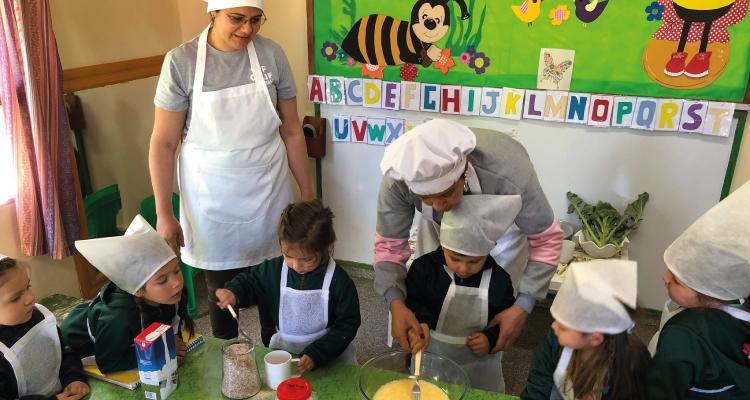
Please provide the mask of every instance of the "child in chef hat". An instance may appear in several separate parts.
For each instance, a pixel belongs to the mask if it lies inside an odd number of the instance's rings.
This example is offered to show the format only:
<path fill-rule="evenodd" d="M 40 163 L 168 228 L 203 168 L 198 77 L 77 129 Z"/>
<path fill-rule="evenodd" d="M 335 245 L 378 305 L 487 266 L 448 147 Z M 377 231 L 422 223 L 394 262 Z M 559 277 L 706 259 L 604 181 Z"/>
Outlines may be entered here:
<path fill-rule="evenodd" d="M 466 195 L 459 204 L 443 215 L 440 230 L 440 248 L 420 257 L 413 262 L 407 274 L 406 283 L 406 305 L 414 313 L 422 328 L 422 332 L 410 332 L 409 339 L 412 350 L 426 347 L 428 351 L 446 356 L 461 365 L 467 373 L 473 387 L 485 390 L 504 392 L 505 388 L 501 364 L 502 352 L 489 354 L 498 339 L 501 327 L 496 325 L 490 328 L 486 327 L 489 321 L 497 314 L 514 304 L 513 288 L 510 276 L 489 254 L 500 237 L 513 223 L 521 207 L 521 196 L 506 195 Z"/>
<path fill-rule="evenodd" d="M 520 398 L 527 399 L 646 399 L 645 376 L 650 357 L 646 348 L 630 331 L 634 324 L 631 315 L 636 306 L 637 282 L 637 266 L 635 262 L 623 260 L 594 260 L 587 262 L 572 264 L 550 310 L 555 321 L 545 340 L 535 351 L 526 387 Z"/>
<path fill-rule="evenodd" d="M 746 183 L 703 215 L 673 242 L 663 254 L 668 269 L 663 278 L 670 300 L 676 307 L 663 315 L 663 323 L 659 333 L 652 342 L 656 342 L 654 360 L 648 376 L 648 392 L 653 398 L 666 399 L 714 398 L 750 399 L 750 311 L 748 307 L 750 292 L 750 183 Z"/>
<path fill-rule="evenodd" d="M 93 356 L 101 372 L 107 373 L 136 368 L 137 362 L 133 340 L 140 332 L 154 322 L 172 324 L 178 333 L 184 326 L 192 335 L 194 328 L 186 309 L 187 299 L 183 290 L 183 278 L 178 259 L 173 251 L 161 237 L 139 214 L 132 222 L 123 236 L 75 241 L 76 248 L 91 264 L 111 280 L 91 302 L 77 306 L 62 323 L 61 328 L 65 343 L 78 352 L 81 357 Z M 180 336 L 175 334 L 178 363 L 182 363 L 186 352 L 186 347 Z"/>
<path fill-rule="evenodd" d="M 36 299 L 31 287 L 28 272 L 13 259 L 0 253 L 0 397 L 9 399 L 52 398 L 79 399 L 90 392 L 86 376 L 80 372 L 81 364 L 79 357 L 66 349 L 62 342 L 54 315 L 42 305 L 35 303 Z"/>

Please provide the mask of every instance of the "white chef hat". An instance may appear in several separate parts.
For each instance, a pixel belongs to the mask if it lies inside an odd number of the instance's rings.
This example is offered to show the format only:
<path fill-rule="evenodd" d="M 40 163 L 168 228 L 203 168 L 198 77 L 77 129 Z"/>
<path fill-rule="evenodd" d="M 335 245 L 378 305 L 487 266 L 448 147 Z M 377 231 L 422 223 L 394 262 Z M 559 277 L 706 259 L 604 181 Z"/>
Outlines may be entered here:
<path fill-rule="evenodd" d="M 750 294 L 750 183 L 746 183 L 699 218 L 668 247 L 664 254 L 665 263 L 671 272 L 687 286 L 700 293 L 721 300 L 734 300 L 747 298 Z"/>
<path fill-rule="evenodd" d="M 207 8 L 207 12 L 225 9 L 229 8 L 244 7 L 254 7 L 263 10 L 264 0 L 203 0 L 208 3 Z"/>
<path fill-rule="evenodd" d="M 637 262 L 615 259 L 598 259 L 580 263 L 572 263 L 568 269 L 565 279 L 556 296 L 550 309 L 551 314 L 555 320 L 569 328 L 582 332 L 589 333 L 598 332 L 608 334 L 619 334 L 633 327 L 634 323 L 625 305 L 635 310 L 637 293 Z"/>
<path fill-rule="evenodd" d="M 457 181 L 465 169 L 467 156 L 476 147 L 476 137 L 470 129 L 459 123 L 443 119 L 434 119 L 416 127 L 396 140 L 386 149 L 380 165 L 382 173 L 398 180 L 403 180 L 414 193 L 420 195 L 428 195 L 440 193 L 446 190 Z"/>
<path fill-rule="evenodd" d="M 137 215 L 123 236 L 119 236 L 76 241 L 75 246 L 86 259 L 120 288 L 133 295 L 162 267 L 177 256 L 164 240 L 148 223 L 142 216 Z"/>
<path fill-rule="evenodd" d="M 517 195 L 502 196 L 498 195 L 472 195 L 463 197 L 458 205 L 443 215 L 440 228 L 440 242 L 443 247 L 458 253 L 469 256 L 487 256 L 495 246 L 497 241 L 514 221 L 522 205 L 521 197 Z"/>

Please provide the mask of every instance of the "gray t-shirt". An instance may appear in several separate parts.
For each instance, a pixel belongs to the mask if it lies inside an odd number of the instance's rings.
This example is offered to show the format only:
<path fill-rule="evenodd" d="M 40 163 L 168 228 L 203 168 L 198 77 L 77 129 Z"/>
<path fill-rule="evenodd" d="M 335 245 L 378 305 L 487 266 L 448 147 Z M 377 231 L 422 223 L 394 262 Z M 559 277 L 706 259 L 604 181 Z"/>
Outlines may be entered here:
<path fill-rule="evenodd" d="M 191 103 L 196 64 L 198 41 L 197 37 L 166 53 L 154 98 L 154 104 L 162 109 L 175 112 L 187 110 L 186 124 L 184 130 L 188 131 L 191 114 Z M 204 91 L 214 91 L 255 82 L 246 49 L 230 52 L 222 52 L 207 44 L 206 71 L 204 75 Z M 281 47 L 269 39 L 256 35 L 253 40 L 272 102 L 277 107 L 277 99 L 289 99 L 296 96 L 296 88 L 288 61 Z"/>

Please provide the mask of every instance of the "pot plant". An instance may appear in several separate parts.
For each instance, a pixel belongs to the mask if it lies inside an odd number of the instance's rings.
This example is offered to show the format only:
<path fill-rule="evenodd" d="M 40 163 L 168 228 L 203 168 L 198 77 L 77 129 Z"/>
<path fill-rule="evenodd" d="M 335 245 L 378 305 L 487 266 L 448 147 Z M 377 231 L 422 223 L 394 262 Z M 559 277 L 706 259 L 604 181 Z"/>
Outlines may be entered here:
<path fill-rule="evenodd" d="M 646 192 L 640 194 L 637 199 L 630 203 L 622 214 L 607 202 L 599 201 L 594 205 L 587 203 L 576 194 L 568 191 L 567 198 L 570 202 L 568 213 L 576 212 L 583 225 L 583 229 L 575 234 L 574 239 L 586 253 L 595 258 L 610 258 L 616 254 L 629 243 L 628 237 L 638 226 L 641 221 L 645 206 L 650 195 Z"/>

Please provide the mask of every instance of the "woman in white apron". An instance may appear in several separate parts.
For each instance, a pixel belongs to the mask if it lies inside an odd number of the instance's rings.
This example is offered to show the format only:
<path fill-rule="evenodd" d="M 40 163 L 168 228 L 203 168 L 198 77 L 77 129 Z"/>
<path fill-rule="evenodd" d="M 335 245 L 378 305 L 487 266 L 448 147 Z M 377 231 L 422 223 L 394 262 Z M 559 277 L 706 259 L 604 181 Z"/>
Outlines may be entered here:
<path fill-rule="evenodd" d="M 750 315 L 747 302 L 750 295 L 750 184 L 745 184 L 698 219 L 667 248 L 664 257 L 668 270 L 663 277 L 670 300 L 665 307 L 659 333 L 651 340 L 655 350 L 653 362 L 649 372 L 648 383 L 649 397 L 656 399 L 750 399 Z"/>
<path fill-rule="evenodd" d="M 62 391 L 67 395 L 84 397 L 89 391 L 86 377 L 80 373 L 81 363 L 76 354 L 63 354 L 55 317 L 47 308 L 39 304 L 34 304 L 35 298 L 29 286 L 29 278 L 25 269 L 17 265 L 13 259 L 0 255 L 0 333 L 0 355 L 0 397 L 12 399 L 34 396 L 53 397 Z"/>
<path fill-rule="evenodd" d="M 409 350 L 408 331 L 418 331 L 419 325 L 412 312 L 405 306 L 404 279 L 406 275 L 406 262 L 412 254 L 408 246 L 409 229 L 412 225 L 415 209 L 423 213 L 418 232 L 415 257 L 433 251 L 438 245 L 437 234 L 442 212 L 450 210 L 469 195 L 485 194 L 520 196 L 522 207 L 513 224 L 497 242 L 491 254 L 498 264 L 507 270 L 515 282 L 518 294 L 515 304 L 492 318 L 491 325 L 502 325 L 501 335 L 492 351 L 501 351 L 511 344 L 520 333 L 537 300 L 545 297 L 559 260 L 563 234 L 537 179 L 533 166 L 524 147 L 509 136 L 501 133 L 468 128 L 456 122 L 442 119 L 434 119 L 419 126 L 395 141 L 386 150 L 380 167 L 384 175 L 380 186 L 375 242 L 375 290 L 384 297 L 390 308 L 392 319 L 391 331 L 402 347 Z"/>
<path fill-rule="evenodd" d="M 550 310 L 554 320 L 551 331 L 535 352 L 526 388 L 520 397 L 524 399 L 566 399 L 646 400 L 645 377 L 650 357 L 644 345 L 630 332 L 634 324 L 630 315 L 636 306 L 637 282 L 637 266 L 635 262 L 619 260 L 594 260 L 589 262 L 572 264 Z"/>
<path fill-rule="evenodd" d="M 289 171 L 290 166 L 305 201 L 313 198 L 304 138 L 297 114 L 294 87 L 286 58 L 276 44 L 256 34 L 266 18 L 263 12 L 263 0 L 207 0 L 212 22 L 198 37 L 170 52 L 165 61 L 155 99 L 156 109 L 149 161 L 158 217 L 157 230 L 175 249 L 181 246 L 181 258 L 187 264 L 204 270 L 210 294 L 247 267 L 254 266 L 280 255 L 275 231 L 281 211 L 292 199 Z M 209 309 L 214 337 L 231 338 L 237 335 L 236 320 L 215 306 L 215 300 L 209 294 Z M 180 197 L 180 221 L 172 213 L 171 198 L 176 156 L 183 130 L 185 135 L 177 162 Z M 274 330 L 266 311 L 261 309 L 262 334 L 266 342 Z"/>
<path fill-rule="evenodd" d="M 489 255 L 497 240 L 513 222 L 521 207 L 521 196 L 477 195 L 465 198 L 452 210 L 444 214 L 440 230 L 440 243 L 442 247 L 415 260 L 407 275 L 407 305 L 415 314 L 420 322 L 430 327 L 428 351 L 445 356 L 456 362 L 465 370 L 474 388 L 503 393 L 505 389 L 501 360 L 503 352 L 489 353 L 499 336 L 501 328 L 496 326 L 487 328 L 487 324 L 495 314 L 514 304 L 512 285 L 509 274 L 499 266 Z M 412 347 L 422 347 L 412 342 Z M 449 283 L 446 288 L 446 275 Z"/>
<path fill-rule="evenodd" d="M 230 305 L 244 307 L 267 302 L 270 306 L 277 328 L 270 341 L 270 347 L 283 349 L 301 356 L 297 369 L 300 374 L 314 367 L 320 367 L 335 360 L 356 364 L 356 355 L 353 341 L 361 322 L 359 304 L 356 286 L 344 270 L 337 266 L 332 256 L 335 234 L 333 228 L 333 213 L 318 200 L 289 204 L 282 213 L 279 225 L 278 237 L 283 256 L 242 273 L 215 293 L 221 309 Z"/>

